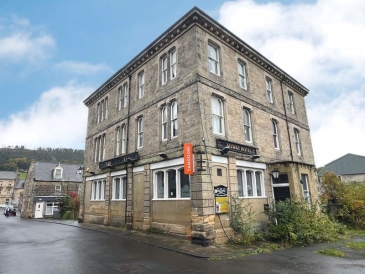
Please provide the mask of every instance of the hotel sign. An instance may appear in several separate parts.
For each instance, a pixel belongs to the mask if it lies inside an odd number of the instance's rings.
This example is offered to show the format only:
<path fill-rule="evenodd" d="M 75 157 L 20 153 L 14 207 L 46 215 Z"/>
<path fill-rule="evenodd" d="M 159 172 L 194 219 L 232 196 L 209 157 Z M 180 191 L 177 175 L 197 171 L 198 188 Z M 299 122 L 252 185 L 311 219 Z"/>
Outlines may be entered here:
<path fill-rule="evenodd" d="M 252 147 L 236 143 L 223 140 L 219 139 L 216 140 L 216 145 L 218 149 L 222 149 L 226 148 L 230 151 L 232 151 L 244 154 L 255 155 L 257 154 L 257 148 Z"/>
<path fill-rule="evenodd" d="M 109 167 L 112 167 L 117 165 L 124 164 L 130 162 L 137 161 L 138 159 L 138 152 L 135 152 L 133 153 L 121 156 L 108 160 L 104 161 L 99 163 L 99 168 L 102 169 Z"/>

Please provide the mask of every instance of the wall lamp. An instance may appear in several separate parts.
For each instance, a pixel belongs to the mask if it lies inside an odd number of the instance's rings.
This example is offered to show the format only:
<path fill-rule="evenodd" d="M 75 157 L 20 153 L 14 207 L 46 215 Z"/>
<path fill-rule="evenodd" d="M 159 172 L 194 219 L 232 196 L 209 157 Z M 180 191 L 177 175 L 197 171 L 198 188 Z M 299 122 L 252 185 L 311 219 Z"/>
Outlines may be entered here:
<path fill-rule="evenodd" d="M 251 159 L 256 159 L 260 158 L 260 155 L 253 155 L 252 154 Z"/>
<path fill-rule="evenodd" d="M 76 172 L 76 174 L 82 174 L 84 169 L 84 167 L 80 166 Z"/>
<path fill-rule="evenodd" d="M 222 154 L 226 154 L 229 150 L 229 149 L 230 148 L 227 147 L 223 148 L 219 150 Z"/>
<path fill-rule="evenodd" d="M 163 153 L 159 153 L 159 156 L 164 159 L 167 159 L 167 154 Z"/>
<path fill-rule="evenodd" d="M 276 180 L 278 178 L 280 173 L 279 172 L 278 168 L 274 168 L 274 170 L 272 171 L 272 175 Z"/>

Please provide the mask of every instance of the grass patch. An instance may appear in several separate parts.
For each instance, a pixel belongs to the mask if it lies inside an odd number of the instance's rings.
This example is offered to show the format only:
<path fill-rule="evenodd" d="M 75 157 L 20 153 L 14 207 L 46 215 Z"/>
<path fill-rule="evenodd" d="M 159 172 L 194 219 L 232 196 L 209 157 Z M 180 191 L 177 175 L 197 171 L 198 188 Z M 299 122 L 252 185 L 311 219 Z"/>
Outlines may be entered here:
<path fill-rule="evenodd" d="M 365 249 L 365 242 L 347 242 L 346 245 L 346 247 L 357 250 Z"/>
<path fill-rule="evenodd" d="M 160 229 L 151 227 L 145 230 L 145 231 L 147 235 L 152 234 L 164 234 L 164 232 Z"/>
<path fill-rule="evenodd" d="M 344 257 L 345 255 L 346 254 L 336 249 L 322 249 L 324 250 L 319 250 L 318 253 L 331 256 L 340 257 Z"/>

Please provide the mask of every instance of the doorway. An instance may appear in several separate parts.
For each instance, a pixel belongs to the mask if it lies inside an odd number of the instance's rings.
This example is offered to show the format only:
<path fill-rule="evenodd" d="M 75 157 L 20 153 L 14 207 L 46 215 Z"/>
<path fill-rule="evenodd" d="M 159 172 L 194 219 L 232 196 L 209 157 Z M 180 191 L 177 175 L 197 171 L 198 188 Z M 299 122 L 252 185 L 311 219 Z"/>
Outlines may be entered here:
<path fill-rule="evenodd" d="M 44 203 L 42 202 L 36 202 L 35 213 L 34 218 L 43 218 L 44 207 Z"/>

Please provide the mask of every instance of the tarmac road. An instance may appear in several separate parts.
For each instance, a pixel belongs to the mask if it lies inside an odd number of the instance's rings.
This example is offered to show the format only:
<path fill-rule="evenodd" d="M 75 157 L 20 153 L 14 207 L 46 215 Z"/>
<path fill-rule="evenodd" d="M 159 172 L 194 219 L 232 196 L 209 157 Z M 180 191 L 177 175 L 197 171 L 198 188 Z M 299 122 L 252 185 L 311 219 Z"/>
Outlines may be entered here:
<path fill-rule="evenodd" d="M 186 248 L 186 242 L 168 237 L 152 238 L 131 233 L 123 233 L 119 230 L 93 225 L 79 224 L 74 221 L 60 221 L 56 224 L 51 221 L 24 220 L 17 217 L 6 217 L 0 216 L 0 273 L 38 273 L 77 273 L 81 274 L 108 273 L 179 273 L 187 274 L 194 273 L 332 273 L 344 274 L 349 273 L 365 273 L 365 250 L 355 251 L 348 250 L 348 256 L 344 258 L 339 258 L 321 255 L 315 252 L 328 246 L 323 244 L 302 248 L 295 248 L 278 251 L 267 254 L 254 255 L 229 259 L 215 259 L 203 258 L 214 256 L 226 249 L 219 250 L 213 247 L 207 248 L 191 246 L 193 252 L 187 255 Z M 331 248 L 343 248 L 340 243 L 332 243 Z"/>

